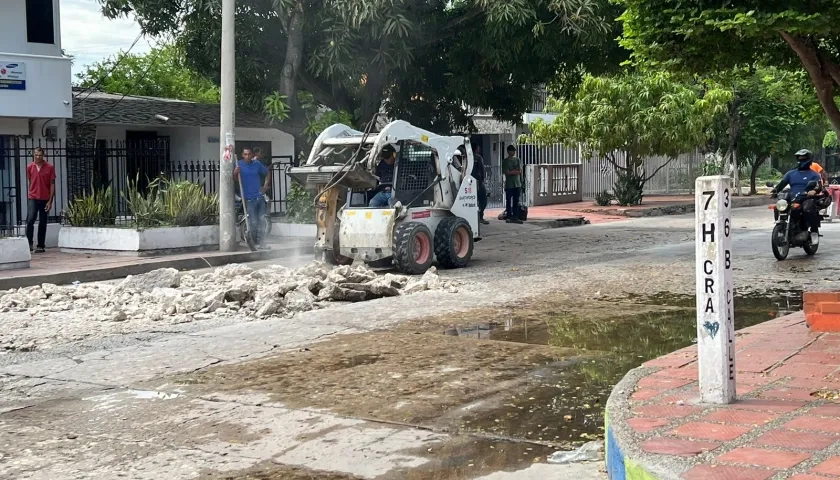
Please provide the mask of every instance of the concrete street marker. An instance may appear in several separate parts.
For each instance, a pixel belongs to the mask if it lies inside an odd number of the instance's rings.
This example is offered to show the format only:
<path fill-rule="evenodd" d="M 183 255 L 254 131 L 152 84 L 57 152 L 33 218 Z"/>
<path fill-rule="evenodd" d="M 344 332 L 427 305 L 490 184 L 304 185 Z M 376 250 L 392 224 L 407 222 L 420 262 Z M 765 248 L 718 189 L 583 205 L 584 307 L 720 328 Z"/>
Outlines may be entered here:
<path fill-rule="evenodd" d="M 697 177 L 695 192 L 696 244 L 696 268 L 697 336 L 699 383 L 702 403 L 731 404 L 736 399 L 734 333 L 734 302 L 732 272 L 731 182 L 729 177 L 722 176 Z"/>

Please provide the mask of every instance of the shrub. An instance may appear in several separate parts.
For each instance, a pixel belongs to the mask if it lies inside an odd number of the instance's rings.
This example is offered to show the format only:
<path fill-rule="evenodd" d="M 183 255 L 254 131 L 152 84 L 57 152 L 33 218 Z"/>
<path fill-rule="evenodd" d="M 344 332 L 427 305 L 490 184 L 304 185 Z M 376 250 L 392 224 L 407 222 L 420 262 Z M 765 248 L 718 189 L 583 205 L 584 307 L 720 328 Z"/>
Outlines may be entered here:
<path fill-rule="evenodd" d="M 306 223 L 308 224 L 315 223 L 315 198 L 314 194 L 295 182 L 291 182 L 287 198 L 287 212 L 285 219 L 290 223 Z"/>
<path fill-rule="evenodd" d="M 158 178 L 151 182 L 144 193 L 138 187 L 138 181 L 129 182 L 127 191 L 122 194 L 134 218 L 135 226 L 139 229 L 154 228 L 168 225 L 181 227 L 211 225 L 215 223 L 218 215 L 218 198 L 216 194 L 205 194 L 203 186 L 186 180 L 176 181 L 165 178 Z"/>
<path fill-rule="evenodd" d="M 633 169 L 617 170 L 617 178 L 613 189 L 616 199 L 621 206 L 634 205 L 638 205 L 642 203 L 644 180 L 643 176 Z"/>
<path fill-rule="evenodd" d="M 602 191 L 602 192 L 595 195 L 595 201 L 596 205 L 601 206 L 609 206 L 615 198 L 613 194 L 607 190 Z"/>
<path fill-rule="evenodd" d="M 211 225 L 216 223 L 218 214 L 218 196 L 214 194 L 206 194 L 202 185 L 187 181 L 176 181 L 162 179 L 163 187 L 161 191 L 163 209 L 168 221 L 177 226 L 194 226 Z"/>
<path fill-rule="evenodd" d="M 73 199 L 65 213 L 66 218 L 71 226 L 80 227 L 88 227 L 111 226 L 115 224 L 116 214 L 116 209 L 112 187 L 108 186 L 104 188 L 95 188 L 92 184 L 90 193 L 86 193 Z"/>
<path fill-rule="evenodd" d="M 159 193 L 158 188 L 159 181 L 157 180 L 150 182 L 145 193 L 139 188 L 139 176 L 133 181 L 129 181 L 126 191 L 121 194 L 134 218 L 135 226 L 139 229 L 153 228 L 161 226 L 166 223 L 166 216 L 162 199 Z"/>

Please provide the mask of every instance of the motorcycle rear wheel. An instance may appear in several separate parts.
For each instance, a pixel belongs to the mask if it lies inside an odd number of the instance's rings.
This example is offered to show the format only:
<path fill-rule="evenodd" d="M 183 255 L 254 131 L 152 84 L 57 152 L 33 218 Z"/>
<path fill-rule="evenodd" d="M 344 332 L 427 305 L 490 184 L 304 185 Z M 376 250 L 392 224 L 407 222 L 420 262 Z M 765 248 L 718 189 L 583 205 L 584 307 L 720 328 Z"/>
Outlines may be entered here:
<path fill-rule="evenodd" d="M 771 245 L 774 256 L 778 261 L 782 261 L 786 259 L 789 253 L 790 247 L 789 241 L 786 237 L 786 225 L 782 224 L 776 224 L 773 229 L 771 236 Z"/>
<path fill-rule="evenodd" d="M 819 246 L 819 244 L 815 245 L 814 246 L 811 242 L 810 236 L 807 241 L 803 246 L 803 248 L 805 252 L 808 256 L 812 256 L 816 254 Z"/>

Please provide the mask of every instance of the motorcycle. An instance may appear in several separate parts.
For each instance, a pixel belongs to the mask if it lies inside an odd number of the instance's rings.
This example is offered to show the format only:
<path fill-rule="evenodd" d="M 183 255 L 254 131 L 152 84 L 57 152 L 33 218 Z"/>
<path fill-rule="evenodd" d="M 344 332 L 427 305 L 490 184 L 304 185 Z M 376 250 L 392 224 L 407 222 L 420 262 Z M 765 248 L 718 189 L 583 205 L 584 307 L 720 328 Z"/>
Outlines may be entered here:
<path fill-rule="evenodd" d="M 248 233 L 250 217 L 246 219 L 247 213 L 243 207 L 242 199 L 239 195 L 235 195 L 236 224 L 241 239 L 245 240 L 248 246 L 251 251 L 256 251 L 257 247 L 252 236 Z M 270 204 L 268 194 L 262 194 L 266 203 L 266 212 L 262 219 L 263 223 L 263 235 L 267 236 L 271 233 L 272 227 L 272 223 L 268 208 Z"/>
<path fill-rule="evenodd" d="M 788 188 L 780 192 L 773 192 L 771 197 L 778 200 L 773 207 L 776 222 L 771 235 L 771 248 L 776 259 L 780 261 L 787 259 L 791 247 L 802 248 L 809 257 L 815 255 L 818 249 L 818 243 L 813 245 L 807 223 L 804 218 L 802 210 L 802 205 L 807 198 L 807 191 L 818 190 L 818 195 L 814 198 L 817 207 L 821 210 L 826 208 L 831 202 L 831 197 L 821 188 L 817 182 L 810 182 L 806 187 L 805 191 L 793 197 Z M 775 186 L 771 181 L 766 184 L 771 188 Z"/>

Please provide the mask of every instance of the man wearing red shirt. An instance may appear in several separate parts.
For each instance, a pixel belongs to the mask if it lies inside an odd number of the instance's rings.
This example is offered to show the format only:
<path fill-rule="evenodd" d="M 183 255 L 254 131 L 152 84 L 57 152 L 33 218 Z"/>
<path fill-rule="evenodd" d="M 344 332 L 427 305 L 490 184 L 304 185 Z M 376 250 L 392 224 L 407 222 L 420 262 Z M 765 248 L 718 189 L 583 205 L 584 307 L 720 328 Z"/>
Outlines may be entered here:
<path fill-rule="evenodd" d="M 33 247 L 34 224 L 37 216 L 39 222 L 38 229 L 38 242 L 34 252 L 42 254 L 45 250 L 45 243 L 47 223 L 47 214 L 53 203 L 55 192 L 55 182 L 56 176 L 54 167 L 47 162 L 42 148 L 38 147 L 33 150 L 34 159 L 33 163 L 29 164 L 26 169 L 26 174 L 29 184 L 28 195 L 26 232 L 31 251 Z"/>

